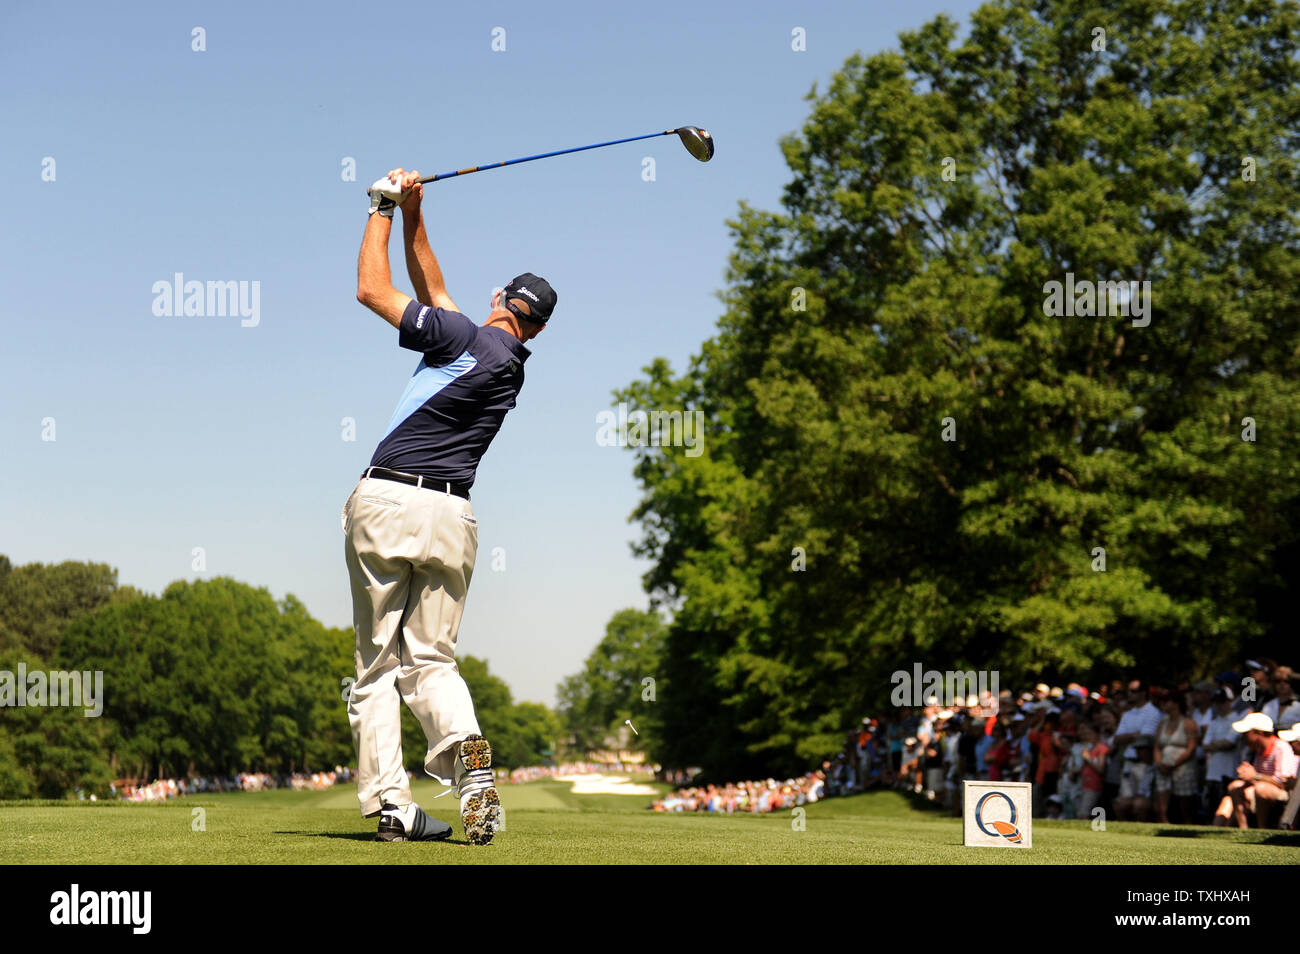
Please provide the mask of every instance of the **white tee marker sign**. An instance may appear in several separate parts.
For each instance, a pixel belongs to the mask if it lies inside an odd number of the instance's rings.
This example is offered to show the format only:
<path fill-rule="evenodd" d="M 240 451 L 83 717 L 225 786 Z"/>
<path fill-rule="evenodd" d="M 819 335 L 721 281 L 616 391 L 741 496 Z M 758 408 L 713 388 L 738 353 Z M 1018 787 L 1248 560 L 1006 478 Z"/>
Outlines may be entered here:
<path fill-rule="evenodd" d="M 997 782 L 964 780 L 963 785 L 963 842 L 964 846 L 1032 848 L 1031 782 Z"/>

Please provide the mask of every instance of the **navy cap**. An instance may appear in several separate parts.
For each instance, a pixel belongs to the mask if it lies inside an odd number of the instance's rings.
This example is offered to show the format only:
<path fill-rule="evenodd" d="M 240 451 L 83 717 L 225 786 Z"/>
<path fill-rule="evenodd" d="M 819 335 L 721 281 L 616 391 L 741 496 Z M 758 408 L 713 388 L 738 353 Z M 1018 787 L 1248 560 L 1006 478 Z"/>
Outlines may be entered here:
<path fill-rule="evenodd" d="M 558 296 L 547 281 L 531 273 L 524 273 L 514 278 L 503 290 L 501 305 L 520 318 L 544 325 L 551 318 Z M 527 310 L 522 309 L 511 300 L 517 300 L 527 304 Z"/>

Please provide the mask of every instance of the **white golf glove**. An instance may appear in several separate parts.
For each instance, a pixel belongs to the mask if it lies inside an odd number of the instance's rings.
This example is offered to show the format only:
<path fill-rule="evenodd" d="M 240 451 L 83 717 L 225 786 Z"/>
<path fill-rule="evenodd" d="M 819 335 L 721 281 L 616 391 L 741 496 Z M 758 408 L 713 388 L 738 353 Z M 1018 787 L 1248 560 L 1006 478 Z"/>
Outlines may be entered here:
<path fill-rule="evenodd" d="M 371 200 L 369 214 L 378 213 L 387 217 L 392 218 L 395 207 L 403 201 L 407 194 L 401 190 L 400 186 L 392 182 L 385 176 L 376 181 L 367 191 Z"/>

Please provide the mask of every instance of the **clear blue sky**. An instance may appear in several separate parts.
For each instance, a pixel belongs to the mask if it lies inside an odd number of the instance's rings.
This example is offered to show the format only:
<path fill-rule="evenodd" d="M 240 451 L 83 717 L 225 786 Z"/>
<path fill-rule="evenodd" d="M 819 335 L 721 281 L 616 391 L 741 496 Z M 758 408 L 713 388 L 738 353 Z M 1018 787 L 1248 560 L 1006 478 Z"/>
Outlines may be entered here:
<path fill-rule="evenodd" d="M 976 4 L 964 1 L 706 4 L 671 1 L 651 4 L 515 3 L 389 5 L 204 3 L 5 5 L 0 13 L 0 209 L 0 275 L 5 343 L 0 361 L 1 548 L 15 563 L 88 560 L 117 566 L 120 581 L 157 594 L 172 580 L 224 575 L 299 598 L 327 625 L 352 626 L 339 513 L 419 358 L 398 348 L 395 331 L 355 302 L 355 261 L 366 214 L 364 186 L 397 164 L 427 173 L 688 124 L 706 126 L 717 139 L 717 158 L 703 166 L 666 138 L 492 171 L 427 187 L 425 216 L 453 298 L 480 323 L 493 289 L 524 270 L 549 278 L 560 298 L 551 327 L 534 345 L 523 393 L 481 466 L 472 501 L 481 527 L 479 557 L 458 649 L 485 658 L 519 698 L 553 703 L 555 683 L 580 667 L 616 609 L 646 606 L 628 518 L 638 500 L 629 451 L 596 444 L 597 414 L 656 355 L 680 368 L 714 328 L 730 239 L 725 223 L 742 200 L 773 209 L 788 177 L 776 142 L 805 120 L 804 95 L 855 51 L 876 52 L 942 10 L 964 21 Z M 244 328 L 238 317 L 155 317 L 153 286 L 179 272 L 188 280 L 260 282 L 260 324 Z M 206 549 L 206 574 L 191 571 L 192 548 Z M 657 181 L 642 181 L 642 157 L 656 158 Z M 807 52 L 791 51 L 793 28 L 806 29 Z M 409 291 L 394 238 L 395 284 Z M 206 30 L 206 51 L 192 51 L 192 28 Z M 505 28 L 506 52 L 492 51 L 493 28 Z M 356 441 L 343 441 L 341 420 L 356 419 Z M 357 182 L 341 180 L 345 158 L 355 159 Z M 505 572 L 490 569 L 495 547 L 505 549 Z M 41 440 L 43 419 L 54 418 L 56 441 Z M 53 157 L 55 181 L 42 181 L 44 157 Z"/>

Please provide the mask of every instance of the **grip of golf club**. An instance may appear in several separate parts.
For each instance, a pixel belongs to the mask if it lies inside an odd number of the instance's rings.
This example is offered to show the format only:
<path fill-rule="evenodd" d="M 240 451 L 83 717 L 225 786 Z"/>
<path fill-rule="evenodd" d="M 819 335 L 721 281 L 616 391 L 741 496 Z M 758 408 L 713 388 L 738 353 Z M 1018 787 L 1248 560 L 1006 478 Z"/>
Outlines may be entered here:
<path fill-rule="evenodd" d="M 453 171 L 452 172 L 437 174 L 421 178 L 418 182 L 425 184 L 437 181 L 443 179 L 476 172 L 487 167 L 479 166 Z"/>

